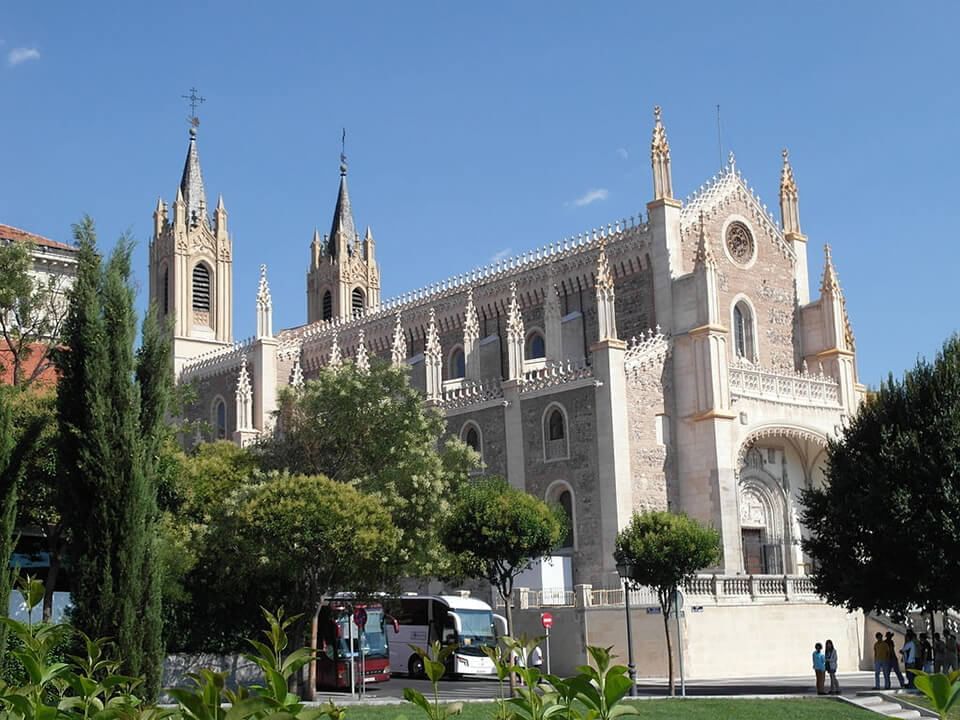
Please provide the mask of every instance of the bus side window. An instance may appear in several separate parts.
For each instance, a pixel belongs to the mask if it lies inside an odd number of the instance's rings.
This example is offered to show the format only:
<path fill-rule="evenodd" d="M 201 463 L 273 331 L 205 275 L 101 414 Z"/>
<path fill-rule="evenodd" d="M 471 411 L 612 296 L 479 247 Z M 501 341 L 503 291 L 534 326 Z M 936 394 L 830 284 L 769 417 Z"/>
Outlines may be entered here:
<path fill-rule="evenodd" d="M 451 644 L 456 642 L 456 631 L 453 617 L 448 613 L 446 613 L 443 620 L 442 641 L 443 645 Z"/>

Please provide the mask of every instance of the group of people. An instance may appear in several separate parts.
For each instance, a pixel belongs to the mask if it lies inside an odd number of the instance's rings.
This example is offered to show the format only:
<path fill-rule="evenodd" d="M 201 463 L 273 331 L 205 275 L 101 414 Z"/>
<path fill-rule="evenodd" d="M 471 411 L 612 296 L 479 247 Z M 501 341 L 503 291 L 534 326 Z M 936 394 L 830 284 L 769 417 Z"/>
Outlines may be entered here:
<path fill-rule="evenodd" d="M 913 688 L 914 673 L 907 672 L 905 678 L 900 663 L 901 658 L 905 670 L 921 670 L 927 672 L 943 673 L 960 669 L 960 645 L 957 638 L 949 628 L 942 635 L 934 631 L 932 643 L 927 633 L 914 634 L 913 630 L 908 630 L 905 635 L 904 643 L 899 652 L 895 649 L 893 632 L 876 633 L 874 647 L 875 689 L 880 689 L 880 676 L 884 677 L 884 689 L 891 689 L 891 673 L 895 674 L 902 688 Z"/>
<path fill-rule="evenodd" d="M 838 667 L 838 653 L 831 639 L 827 639 L 825 645 L 817 642 L 812 656 L 816 682 L 817 695 L 840 694 L 841 690 L 836 675 Z M 826 675 L 830 677 L 830 688 L 828 692 L 825 687 Z"/>

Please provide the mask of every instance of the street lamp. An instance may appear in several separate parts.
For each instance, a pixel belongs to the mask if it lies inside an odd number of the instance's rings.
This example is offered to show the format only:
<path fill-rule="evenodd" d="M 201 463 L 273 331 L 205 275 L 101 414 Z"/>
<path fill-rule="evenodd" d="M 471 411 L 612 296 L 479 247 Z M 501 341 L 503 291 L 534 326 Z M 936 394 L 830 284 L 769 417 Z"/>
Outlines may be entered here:
<path fill-rule="evenodd" d="M 633 698 L 637 696 L 636 683 L 636 666 L 634 660 L 634 653 L 632 635 L 632 626 L 630 605 L 629 598 L 629 583 L 632 578 L 633 568 L 633 564 L 625 561 L 617 564 L 616 569 L 622 581 L 624 589 L 624 595 L 626 618 L 626 627 L 628 650 L 628 672 L 631 683 L 630 694 Z"/>

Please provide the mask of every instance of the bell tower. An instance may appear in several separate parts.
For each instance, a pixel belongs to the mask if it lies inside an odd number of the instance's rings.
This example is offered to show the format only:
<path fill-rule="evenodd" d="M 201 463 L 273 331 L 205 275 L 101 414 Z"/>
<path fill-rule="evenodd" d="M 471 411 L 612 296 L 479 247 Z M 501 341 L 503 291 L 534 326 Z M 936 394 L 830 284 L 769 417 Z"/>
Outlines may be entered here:
<path fill-rule="evenodd" d="M 375 245 L 372 232 L 368 226 L 362 241 L 356 229 L 348 192 L 346 155 L 342 152 L 340 158 L 340 183 L 330 233 L 321 237 L 316 229 L 311 246 L 311 262 L 307 277 L 307 323 L 335 319 L 345 320 L 364 313 L 380 304 L 380 274 L 375 258 Z"/>
<path fill-rule="evenodd" d="M 160 197 L 154 213 L 154 229 L 149 251 L 150 300 L 155 304 L 161 318 L 172 323 L 174 367 L 176 374 L 189 359 L 220 346 L 232 344 L 232 243 L 227 231 L 227 213 L 221 196 L 211 218 L 208 214 L 206 198 L 197 147 L 197 129 L 200 123 L 195 116 L 191 122 L 186 160 L 170 218 L 167 204 Z"/>

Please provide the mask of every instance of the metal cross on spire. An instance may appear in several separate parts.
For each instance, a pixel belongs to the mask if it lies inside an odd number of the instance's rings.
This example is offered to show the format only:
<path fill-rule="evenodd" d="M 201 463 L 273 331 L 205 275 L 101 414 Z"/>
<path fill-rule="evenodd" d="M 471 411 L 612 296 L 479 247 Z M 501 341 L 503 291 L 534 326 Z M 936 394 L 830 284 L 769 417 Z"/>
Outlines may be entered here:
<path fill-rule="evenodd" d="M 342 130 L 341 146 L 340 163 L 340 169 L 341 175 L 345 175 L 347 170 L 347 158 L 345 152 L 345 141 L 346 133 L 345 126 Z"/>
<path fill-rule="evenodd" d="M 189 101 L 191 110 L 191 116 L 189 120 L 192 126 L 195 128 L 199 125 L 199 120 L 196 114 L 196 110 L 199 105 L 205 102 L 205 98 L 199 95 L 198 90 L 194 87 L 190 87 L 190 95 L 183 95 L 182 98 Z"/>

